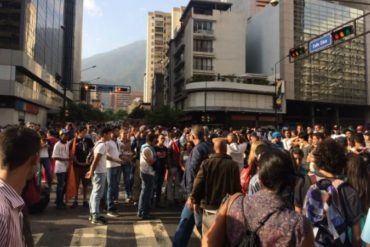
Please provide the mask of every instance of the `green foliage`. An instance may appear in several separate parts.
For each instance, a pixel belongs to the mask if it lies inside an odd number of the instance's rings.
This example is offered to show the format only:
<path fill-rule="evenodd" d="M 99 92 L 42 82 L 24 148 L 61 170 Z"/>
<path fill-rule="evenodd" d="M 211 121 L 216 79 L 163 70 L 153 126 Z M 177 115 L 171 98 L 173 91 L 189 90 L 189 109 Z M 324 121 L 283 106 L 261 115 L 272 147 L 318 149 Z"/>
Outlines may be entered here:
<path fill-rule="evenodd" d="M 147 111 L 141 107 L 139 106 L 138 106 L 134 108 L 132 112 L 128 115 L 129 118 L 136 119 L 144 119 L 147 113 Z"/>
<path fill-rule="evenodd" d="M 121 110 L 115 113 L 111 110 L 109 109 L 103 112 L 98 109 L 93 108 L 91 105 L 84 104 L 78 103 L 80 104 L 70 103 L 69 103 L 67 107 L 68 112 L 68 116 L 66 116 L 66 120 L 68 121 L 79 122 L 88 122 L 95 121 L 99 122 L 108 121 L 112 121 L 125 120 L 127 117 L 127 113 Z"/>
<path fill-rule="evenodd" d="M 181 118 L 182 118 L 184 114 L 182 111 L 171 109 L 171 108 L 167 106 L 163 106 L 163 107 L 147 113 L 145 120 L 148 124 L 152 126 L 159 125 L 168 126 L 166 127 L 175 126 L 180 126 L 181 124 Z"/>

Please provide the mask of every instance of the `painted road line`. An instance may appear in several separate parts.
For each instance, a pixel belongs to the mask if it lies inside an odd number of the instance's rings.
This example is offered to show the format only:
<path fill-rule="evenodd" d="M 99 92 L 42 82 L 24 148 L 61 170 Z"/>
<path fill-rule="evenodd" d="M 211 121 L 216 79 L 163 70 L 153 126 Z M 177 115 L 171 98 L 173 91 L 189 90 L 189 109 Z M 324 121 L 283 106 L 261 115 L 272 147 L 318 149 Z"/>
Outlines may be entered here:
<path fill-rule="evenodd" d="M 150 222 L 153 227 L 153 229 L 157 242 L 158 246 L 169 247 L 173 246 L 172 245 L 172 243 L 167 231 L 163 224 L 161 220 L 155 220 Z"/>
<path fill-rule="evenodd" d="M 105 247 L 106 246 L 107 234 L 107 226 L 99 226 L 95 227 L 83 228 L 75 229 L 75 230 L 73 234 L 73 237 L 70 244 L 71 247 L 82 246 L 101 246 Z"/>
<path fill-rule="evenodd" d="M 144 247 L 153 247 L 158 246 L 154 231 L 153 232 L 153 227 L 150 221 L 138 221 L 140 222 L 135 222 L 133 226 L 136 240 L 137 246 Z"/>
<path fill-rule="evenodd" d="M 39 233 L 35 234 L 32 234 L 34 242 L 34 244 L 36 247 L 38 243 L 44 234 L 45 233 Z"/>

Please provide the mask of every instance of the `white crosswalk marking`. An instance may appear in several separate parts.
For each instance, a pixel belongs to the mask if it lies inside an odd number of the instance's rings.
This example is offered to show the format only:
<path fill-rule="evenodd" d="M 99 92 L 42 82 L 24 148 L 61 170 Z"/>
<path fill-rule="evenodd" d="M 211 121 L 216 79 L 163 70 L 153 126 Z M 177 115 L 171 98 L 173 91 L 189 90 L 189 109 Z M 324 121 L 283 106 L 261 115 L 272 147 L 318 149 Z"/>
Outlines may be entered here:
<path fill-rule="evenodd" d="M 109 229 L 109 225 L 101 226 L 93 226 L 82 228 L 74 229 L 70 243 L 68 238 L 67 242 L 70 247 L 89 247 L 93 246 L 100 247 L 106 247 L 108 243 L 108 238 L 118 240 L 124 241 L 125 239 L 134 242 L 139 247 L 172 247 L 172 242 L 166 228 L 161 220 L 149 220 L 147 221 L 138 221 L 132 223 L 132 229 L 128 224 L 122 232 L 118 232 L 120 236 L 109 236 L 117 230 Z M 33 235 L 35 246 L 40 246 L 40 242 L 48 241 L 45 239 L 41 240 L 41 238 L 46 237 L 45 233 L 38 233 Z M 193 231 L 196 237 L 200 238 L 199 233 L 195 230 Z M 131 247 L 135 247 L 134 243 Z M 117 243 L 113 245 L 116 246 Z"/>
<path fill-rule="evenodd" d="M 106 246 L 107 234 L 107 226 L 96 226 L 98 227 L 93 227 L 76 229 L 74 232 L 73 237 L 70 244 L 71 247 L 80 246 L 101 246 L 105 247 Z"/>
<path fill-rule="evenodd" d="M 171 247 L 172 245 L 171 239 L 170 238 L 161 220 L 156 220 L 151 222 L 153 227 L 153 230 L 155 234 L 158 246 Z"/>
<path fill-rule="evenodd" d="M 32 234 L 35 246 L 37 246 L 38 243 L 44 234 L 45 233 L 38 233 L 36 234 Z"/>
<path fill-rule="evenodd" d="M 136 239 L 137 246 L 144 247 L 153 247 L 158 246 L 157 243 L 153 229 L 151 224 L 150 221 L 140 221 L 134 223 L 134 231 Z"/>

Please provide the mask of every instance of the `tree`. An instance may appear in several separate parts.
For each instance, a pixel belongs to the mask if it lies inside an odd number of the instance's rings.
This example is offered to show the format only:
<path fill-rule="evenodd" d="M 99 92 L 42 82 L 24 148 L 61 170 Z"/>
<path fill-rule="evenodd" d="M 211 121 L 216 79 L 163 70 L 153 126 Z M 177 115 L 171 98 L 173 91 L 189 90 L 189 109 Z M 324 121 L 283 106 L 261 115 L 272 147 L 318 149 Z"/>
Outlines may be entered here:
<path fill-rule="evenodd" d="M 182 118 L 184 114 L 182 111 L 173 109 L 167 106 L 163 106 L 163 107 L 157 109 L 153 111 L 148 113 L 145 118 L 145 120 L 148 124 L 152 126 L 158 125 L 169 126 L 167 127 L 173 126 L 177 126 L 181 125 L 181 118 Z"/>
<path fill-rule="evenodd" d="M 139 106 L 137 106 L 137 108 L 136 106 L 128 116 L 129 118 L 136 119 L 144 119 L 147 113 L 147 111 L 141 107 Z"/>

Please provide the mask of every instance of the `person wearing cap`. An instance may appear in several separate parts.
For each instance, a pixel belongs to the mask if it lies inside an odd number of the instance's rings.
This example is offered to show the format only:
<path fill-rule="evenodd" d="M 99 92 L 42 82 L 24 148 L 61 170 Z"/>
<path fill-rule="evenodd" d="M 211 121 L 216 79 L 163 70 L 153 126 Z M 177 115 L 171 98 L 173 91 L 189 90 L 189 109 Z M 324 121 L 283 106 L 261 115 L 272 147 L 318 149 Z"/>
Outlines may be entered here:
<path fill-rule="evenodd" d="M 339 125 L 334 125 L 333 128 L 332 132 L 334 133 L 331 136 L 332 139 L 336 140 L 341 138 L 345 138 L 345 135 L 341 133 L 341 129 Z"/>
<path fill-rule="evenodd" d="M 52 158 L 56 161 L 55 166 L 55 171 L 57 178 L 56 204 L 57 209 L 65 209 L 66 205 L 63 200 L 65 192 L 67 177 L 67 172 L 69 164 L 70 159 L 68 139 L 69 139 L 69 129 L 62 129 L 60 132 L 60 140 L 55 144 L 52 155 Z"/>
<path fill-rule="evenodd" d="M 272 137 L 271 144 L 272 142 L 272 147 L 277 148 L 284 148 L 283 145 L 283 143 L 281 141 L 281 133 L 276 131 L 274 132 L 273 132 L 271 136 Z"/>

